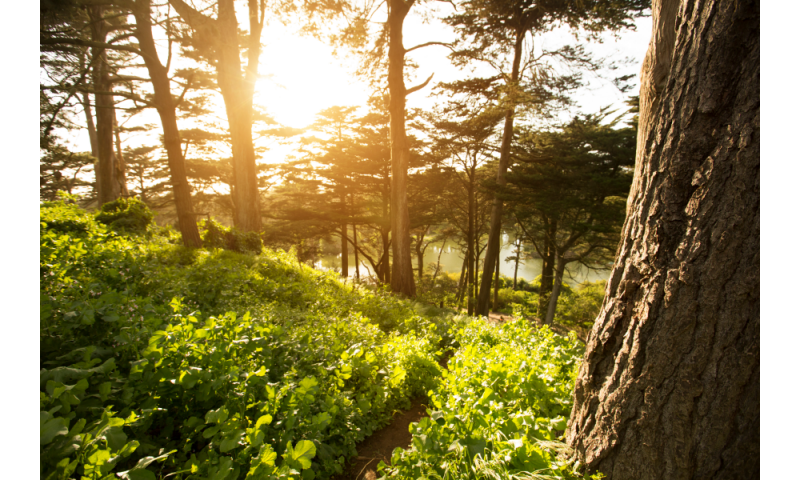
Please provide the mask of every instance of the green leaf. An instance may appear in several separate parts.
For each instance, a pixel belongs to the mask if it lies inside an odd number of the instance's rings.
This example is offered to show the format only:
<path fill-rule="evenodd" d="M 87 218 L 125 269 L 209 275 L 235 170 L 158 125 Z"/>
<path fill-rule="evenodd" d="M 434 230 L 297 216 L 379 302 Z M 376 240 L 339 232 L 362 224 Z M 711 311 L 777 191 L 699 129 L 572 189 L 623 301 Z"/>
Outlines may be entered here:
<path fill-rule="evenodd" d="M 392 387 L 396 387 L 400 385 L 406 377 L 406 370 L 399 366 L 395 366 L 390 377 L 390 384 Z"/>
<path fill-rule="evenodd" d="M 261 426 L 268 425 L 272 422 L 273 418 L 271 414 L 265 414 L 258 418 L 254 428 L 259 430 Z"/>
<path fill-rule="evenodd" d="M 40 421 L 40 445 L 47 445 L 57 436 L 62 435 L 66 435 L 69 431 L 66 420 L 62 417 L 58 417 L 47 420 L 42 423 Z"/>
<path fill-rule="evenodd" d="M 223 480 L 230 474 L 233 469 L 232 464 L 232 457 L 221 457 L 219 463 L 216 467 L 211 467 L 209 472 L 210 476 L 210 480 Z"/>
<path fill-rule="evenodd" d="M 111 386 L 112 388 L 111 382 L 105 382 L 101 384 L 98 386 L 99 392 L 102 401 L 105 401 L 108 397 L 108 396 L 111 392 Z"/>
<path fill-rule="evenodd" d="M 125 445 L 127 441 L 127 436 L 120 427 L 111 427 L 105 432 L 104 436 L 108 442 L 109 447 L 114 451 L 121 450 Z"/>
<path fill-rule="evenodd" d="M 157 480 L 155 475 L 153 472 L 146 469 L 134 469 L 136 470 L 131 470 L 127 472 L 127 476 L 121 478 L 125 478 L 128 480 Z"/>
<path fill-rule="evenodd" d="M 259 459 L 260 463 L 264 464 L 267 466 L 274 466 L 277 458 L 277 453 L 273 451 L 271 445 L 267 444 L 262 446 L 261 450 L 259 454 Z"/>
<path fill-rule="evenodd" d="M 312 441 L 305 440 L 300 440 L 291 452 L 291 459 L 300 462 L 300 463 L 304 469 L 310 468 L 311 464 L 311 460 L 316 454 L 316 448 Z M 291 447 L 291 443 L 289 443 L 289 447 Z"/>
<path fill-rule="evenodd" d="M 245 434 L 244 430 L 239 429 L 229 433 L 225 436 L 220 446 L 220 451 L 224 453 L 229 451 L 237 447 L 242 438 Z"/>
<path fill-rule="evenodd" d="M 206 423 L 221 423 L 225 421 L 228 417 L 228 412 L 225 406 L 223 406 L 216 410 L 212 410 L 207 413 L 205 417 Z"/>

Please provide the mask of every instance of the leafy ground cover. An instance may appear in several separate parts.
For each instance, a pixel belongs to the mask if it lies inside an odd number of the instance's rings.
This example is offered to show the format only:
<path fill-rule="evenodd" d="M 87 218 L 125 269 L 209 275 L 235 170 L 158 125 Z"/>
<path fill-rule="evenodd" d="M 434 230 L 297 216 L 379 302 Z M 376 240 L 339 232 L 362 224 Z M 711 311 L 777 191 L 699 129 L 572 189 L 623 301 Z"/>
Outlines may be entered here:
<path fill-rule="evenodd" d="M 570 414 L 573 387 L 583 350 L 573 332 L 568 338 L 557 335 L 545 327 L 537 329 L 520 319 L 497 326 L 474 318 L 456 329 L 454 341 L 460 346 L 449 363 L 438 392 L 429 392 L 431 406 L 428 417 L 409 427 L 413 437 L 409 450 L 395 449 L 391 467 L 382 466 L 387 477 L 409 479 L 530 479 L 583 478 L 578 471 L 578 465 L 570 464 L 566 445 L 560 442 Z"/>
<path fill-rule="evenodd" d="M 396 450 L 384 474 L 394 478 L 546 478 L 572 478 L 577 475 L 558 442 L 569 414 L 572 387 L 581 352 L 576 340 L 535 329 L 520 320 L 499 327 L 402 300 L 381 291 L 347 283 L 298 263 L 290 253 L 266 251 L 254 256 L 216 248 L 189 250 L 178 245 L 179 238 L 168 229 L 139 229 L 139 235 L 98 222 L 91 214 L 60 201 L 41 205 L 40 254 L 40 476 L 44 479 L 182 479 L 203 480 L 327 478 L 343 471 L 357 443 L 388 422 L 394 412 L 408 407 L 411 397 L 428 396 L 430 418 L 413 425 L 410 450 Z M 437 362 L 445 349 L 454 353 L 446 373 Z"/>
<path fill-rule="evenodd" d="M 189 251 L 171 243 L 171 236 L 131 237 L 116 234 L 76 207 L 57 202 L 41 206 L 40 464 L 41 478 L 120 478 L 133 480 L 161 478 L 231 479 L 242 478 L 325 478 L 341 470 L 357 442 L 388 421 L 393 411 L 408 405 L 408 399 L 435 387 L 441 370 L 435 359 L 444 327 L 413 306 L 386 294 L 342 284 L 334 277 L 297 264 L 289 254 L 269 252 L 254 257 L 217 249 Z"/>

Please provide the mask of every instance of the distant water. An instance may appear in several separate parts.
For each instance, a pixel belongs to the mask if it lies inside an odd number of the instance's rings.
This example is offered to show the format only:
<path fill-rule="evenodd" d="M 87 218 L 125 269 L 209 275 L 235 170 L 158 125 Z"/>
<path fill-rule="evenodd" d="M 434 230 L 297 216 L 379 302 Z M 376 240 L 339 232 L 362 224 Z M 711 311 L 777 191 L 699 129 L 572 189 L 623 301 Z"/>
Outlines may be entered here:
<path fill-rule="evenodd" d="M 596 271 L 590 270 L 579 264 L 568 265 L 564 282 L 573 286 L 585 281 L 607 280 L 610 274 L 610 269 Z M 451 273 L 460 273 L 463 262 L 463 258 L 459 246 L 449 243 L 445 245 L 440 261 L 442 270 Z M 528 259 L 520 262 L 517 276 L 529 281 L 541 274 L 542 259 Z M 503 261 L 508 257 L 513 255 L 513 247 L 505 244 L 501 251 L 501 260 L 500 271 L 502 275 L 513 278 L 514 272 L 514 261 Z M 325 270 L 341 268 L 341 255 L 329 255 L 322 257 L 314 267 Z M 425 252 L 424 259 L 426 266 L 431 263 L 435 264 L 437 260 L 441 243 L 434 245 L 430 245 Z M 355 258 L 352 253 L 348 256 L 349 276 L 355 276 Z M 365 275 L 365 268 L 371 275 L 372 271 L 367 262 L 361 258 L 360 274 Z M 416 270 L 416 254 L 412 253 L 412 264 Z"/>

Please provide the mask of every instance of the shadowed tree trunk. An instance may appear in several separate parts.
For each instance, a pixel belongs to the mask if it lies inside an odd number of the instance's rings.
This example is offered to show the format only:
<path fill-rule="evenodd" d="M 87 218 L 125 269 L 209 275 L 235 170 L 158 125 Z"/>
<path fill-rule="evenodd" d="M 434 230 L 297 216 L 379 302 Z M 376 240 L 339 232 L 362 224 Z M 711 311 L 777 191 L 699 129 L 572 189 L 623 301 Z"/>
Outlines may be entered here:
<path fill-rule="evenodd" d="M 172 96 L 167 69 L 161 63 L 158 57 L 152 32 L 149 0 L 138 0 L 133 11 L 136 22 L 135 32 L 154 90 L 154 101 L 161 120 L 164 137 L 164 147 L 167 153 L 167 159 L 179 226 L 184 246 L 198 248 L 203 245 L 197 226 L 195 213 L 192 205 L 191 190 L 186 177 L 184 156 L 181 147 L 181 140 L 175 110 L 176 105 Z"/>
<path fill-rule="evenodd" d="M 96 189 L 98 201 L 98 207 L 119 198 L 121 190 L 117 180 L 117 161 L 114 149 L 114 102 L 113 95 L 108 94 L 112 89 L 112 85 L 106 50 L 101 47 L 92 47 L 92 80 L 94 92 L 104 92 L 94 94 L 95 102 L 97 148 Z M 91 37 L 94 42 L 105 43 L 110 27 L 108 23 L 104 18 L 105 6 L 90 6 L 88 10 L 91 21 Z"/>
<path fill-rule="evenodd" d="M 491 290 L 491 283 L 496 261 L 499 261 L 501 231 L 502 227 L 503 203 L 499 198 L 495 197 L 493 203 L 490 221 L 490 228 L 487 243 L 487 249 L 477 302 L 477 315 L 488 315 Z M 510 101 L 505 114 L 496 182 L 500 187 L 506 184 L 505 176 L 509 165 L 510 148 L 513 137 L 513 128 L 516 104 Z M 514 49 L 514 56 L 510 81 L 510 85 L 512 89 L 516 88 L 519 78 L 525 30 L 519 29 L 516 33 Z"/>
<path fill-rule="evenodd" d="M 628 212 L 604 304 L 592 330 L 575 389 L 575 402 L 566 439 L 589 468 L 603 471 L 610 480 L 641 479 L 750 479 L 759 477 L 760 285 L 760 204 L 759 3 L 753 0 L 657 1 L 653 5 L 654 34 L 642 69 L 641 112 L 635 179 L 629 198 Z"/>
<path fill-rule="evenodd" d="M 392 173 L 391 180 L 391 220 L 392 242 L 392 265 L 391 284 L 392 290 L 409 297 L 415 297 L 415 287 L 411 257 L 410 226 L 407 198 L 407 176 L 409 152 L 405 129 L 405 103 L 407 93 L 403 77 L 405 50 L 403 44 L 403 25 L 405 18 L 414 2 L 402 0 L 387 0 L 388 14 L 389 43 L 388 60 L 388 83 L 390 95 L 390 128 Z"/>

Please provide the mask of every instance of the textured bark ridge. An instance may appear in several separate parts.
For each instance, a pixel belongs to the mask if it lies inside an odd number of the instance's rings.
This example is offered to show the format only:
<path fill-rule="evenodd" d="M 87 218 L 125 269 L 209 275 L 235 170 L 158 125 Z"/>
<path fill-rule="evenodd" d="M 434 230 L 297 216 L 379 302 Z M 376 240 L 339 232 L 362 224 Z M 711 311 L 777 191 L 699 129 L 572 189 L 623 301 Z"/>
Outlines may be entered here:
<path fill-rule="evenodd" d="M 676 31 L 669 72 L 650 115 L 643 123 L 654 121 L 639 146 L 635 182 L 629 198 L 628 214 L 603 307 L 592 331 L 575 390 L 575 404 L 566 439 L 586 464 L 605 473 L 611 480 L 684 479 L 741 479 L 759 478 L 759 245 L 760 119 L 759 96 L 759 5 L 757 1 L 703 0 L 682 2 L 674 24 Z M 652 91 L 660 90 L 657 80 Z M 653 11 L 661 9 L 657 0 Z"/>

